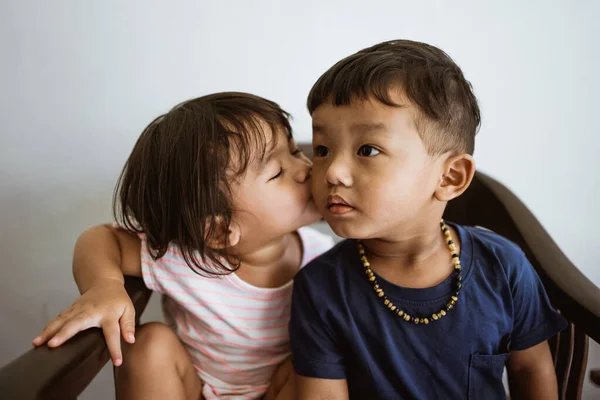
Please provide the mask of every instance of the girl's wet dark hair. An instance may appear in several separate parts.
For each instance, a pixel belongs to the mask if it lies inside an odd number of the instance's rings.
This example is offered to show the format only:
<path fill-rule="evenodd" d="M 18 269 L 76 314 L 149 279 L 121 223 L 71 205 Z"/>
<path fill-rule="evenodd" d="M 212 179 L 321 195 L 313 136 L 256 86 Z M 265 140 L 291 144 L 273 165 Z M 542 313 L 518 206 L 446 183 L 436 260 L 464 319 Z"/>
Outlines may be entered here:
<path fill-rule="evenodd" d="M 129 231 L 146 234 L 150 255 L 156 260 L 165 254 L 170 244 L 176 244 L 191 270 L 206 276 L 224 275 L 235 271 L 238 265 L 223 248 L 210 248 L 207 239 L 228 231 L 233 213 L 231 183 L 244 174 L 251 165 L 261 161 L 271 143 L 278 135 L 269 133 L 267 127 L 274 133 L 283 131 L 289 137 L 292 133 L 288 113 L 273 102 L 251 94 L 229 92 L 208 95 L 184 102 L 152 121 L 141 134 L 119 177 L 113 200 L 113 213 L 118 224 Z"/>
<path fill-rule="evenodd" d="M 475 136 L 480 125 L 480 111 L 470 83 L 465 78 L 461 70 L 445 52 L 438 48 L 424 43 L 405 40 L 392 40 L 364 49 L 338 62 L 322 75 L 312 88 L 307 101 L 308 109 L 311 115 L 321 104 L 328 102 L 336 106 L 348 105 L 355 99 L 365 100 L 372 96 L 384 104 L 391 106 L 401 106 L 394 101 L 394 90 L 400 90 L 417 109 L 418 113 L 415 123 L 429 154 L 441 154 L 449 151 L 473 153 Z"/>

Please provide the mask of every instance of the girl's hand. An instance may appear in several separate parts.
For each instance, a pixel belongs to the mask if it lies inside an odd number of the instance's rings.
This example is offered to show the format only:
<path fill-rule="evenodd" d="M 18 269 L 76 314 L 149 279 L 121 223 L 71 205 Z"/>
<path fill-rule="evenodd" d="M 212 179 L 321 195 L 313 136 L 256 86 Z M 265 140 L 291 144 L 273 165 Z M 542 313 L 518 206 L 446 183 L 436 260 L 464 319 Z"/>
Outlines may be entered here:
<path fill-rule="evenodd" d="M 48 341 L 48 346 L 53 348 L 59 346 L 79 332 L 94 327 L 102 328 L 112 360 L 115 366 L 120 366 L 122 362 L 120 335 L 129 343 L 134 343 L 135 323 L 135 310 L 122 282 L 116 281 L 105 281 L 91 287 L 85 292 L 65 311 L 52 320 L 33 341 L 33 346 L 38 346 Z"/>

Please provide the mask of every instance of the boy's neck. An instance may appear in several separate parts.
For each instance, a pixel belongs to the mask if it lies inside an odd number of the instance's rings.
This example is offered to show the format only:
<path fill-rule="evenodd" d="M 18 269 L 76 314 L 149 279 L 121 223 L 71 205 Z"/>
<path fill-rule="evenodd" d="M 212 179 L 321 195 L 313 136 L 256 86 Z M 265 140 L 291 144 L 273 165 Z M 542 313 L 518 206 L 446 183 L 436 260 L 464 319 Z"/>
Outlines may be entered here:
<path fill-rule="evenodd" d="M 416 278 L 425 275 L 436 274 L 436 270 L 442 275 L 452 271 L 452 267 L 448 246 L 441 230 L 438 222 L 431 222 L 410 228 L 384 238 L 366 239 L 362 241 L 366 248 L 369 261 L 375 271 L 385 274 L 387 270 L 394 275 L 401 272 L 407 279 L 412 276 Z M 457 233 L 451 228 L 452 236 L 456 237 Z M 455 239 L 455 243 L 458 249 L 460 245 Z"/>
<path fill-rule="evenodd" d="M 440 251 L 444 246 L 443 236 L 439 228 L 427 231 L 413 232 L 408 232 L 400 236 L 392 238 L 381 238 L 367 239 L 362 241 L 368 250 L 369 258 L 377 259 L 383 261 L 392 261 L 402 266 L 409 267 L 418 265 Z"/>

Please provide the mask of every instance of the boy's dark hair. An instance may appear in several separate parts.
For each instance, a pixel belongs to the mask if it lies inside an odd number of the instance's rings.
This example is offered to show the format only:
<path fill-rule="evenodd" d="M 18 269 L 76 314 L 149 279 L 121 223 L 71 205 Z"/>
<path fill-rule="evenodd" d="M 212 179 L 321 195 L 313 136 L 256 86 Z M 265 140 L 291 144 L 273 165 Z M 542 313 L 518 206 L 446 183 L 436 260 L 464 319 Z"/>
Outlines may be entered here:
<path fill-rule="evenodd" d="M 236 261 L 232 261 L 225 250 L 211 248 L 206 241 L 211 235 L 228 231 L 233 213 L 230 182 L 242 176 L 248 167 L 265 156 L 269 139 L 265 127 L 269 126 L 273 133 L 272 138 L 276 141 L 276 132 L 283 132 L 290 137 L 292 133 L 288 114 L 275 103 L 251 94 L 231 92 L 212 94 L 181 103 L 149 124 L 138 139 L 119 178 L 113 200 L 113 213 L 118 224 L 128 230 L 146 235 L 149 249 L 154 260 L 163 257 L 171 243 L 178 246 L 188 266 L 197 273 L 209 276 L 229 274 L 237 269 Z"/>
<path fill-rule="evenodd" d="M 362 50 L 338 62 L 320 77 L 311 90 L 307 103 L 310 115 L 323 103 L 330 102 L 335 105 L 348 105 L 355 99 L 364 100 L 372 96 L 384 104 L 391 106 L 400 106 L 393 100 L 393 89 L 399 89 L 417 107 L 419 114 L 415 122 L 420 135 L 429 153 L 433 155 L 444 153 L 448 151 L 474 153 L 474 139 L 480 124 L 480 111 L 470 83 L 465 79 L 461 70 L 445 52 L 433 46 L 423 43 L 405 40 L 395 40 L 382 43 Z"/>

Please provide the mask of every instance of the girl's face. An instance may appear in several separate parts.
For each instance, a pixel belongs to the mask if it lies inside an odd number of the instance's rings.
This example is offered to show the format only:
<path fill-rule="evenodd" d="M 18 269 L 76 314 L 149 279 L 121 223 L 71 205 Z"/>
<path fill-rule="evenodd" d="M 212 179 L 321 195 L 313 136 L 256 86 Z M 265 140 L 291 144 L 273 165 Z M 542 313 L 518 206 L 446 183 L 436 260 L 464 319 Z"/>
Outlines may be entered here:
<path fill-rule="evenodd" d="M 320 218 L 311 194 L 311 173 L 312 163 L 299 149 L 294 140 L 281 131 L 273 133 L 269 127 L 264 124 L 268 140 L 267 153 L 263 160 L 250 165 L 243 177 L 232 186 L 232 199 L 234 211 L 232 221 L 240 231 L 241 237 L 237 247 L 239 251 L 254 249 L 264 246 L 286 234 L 293 232 L 301 227 L 317 222 Z"/>

